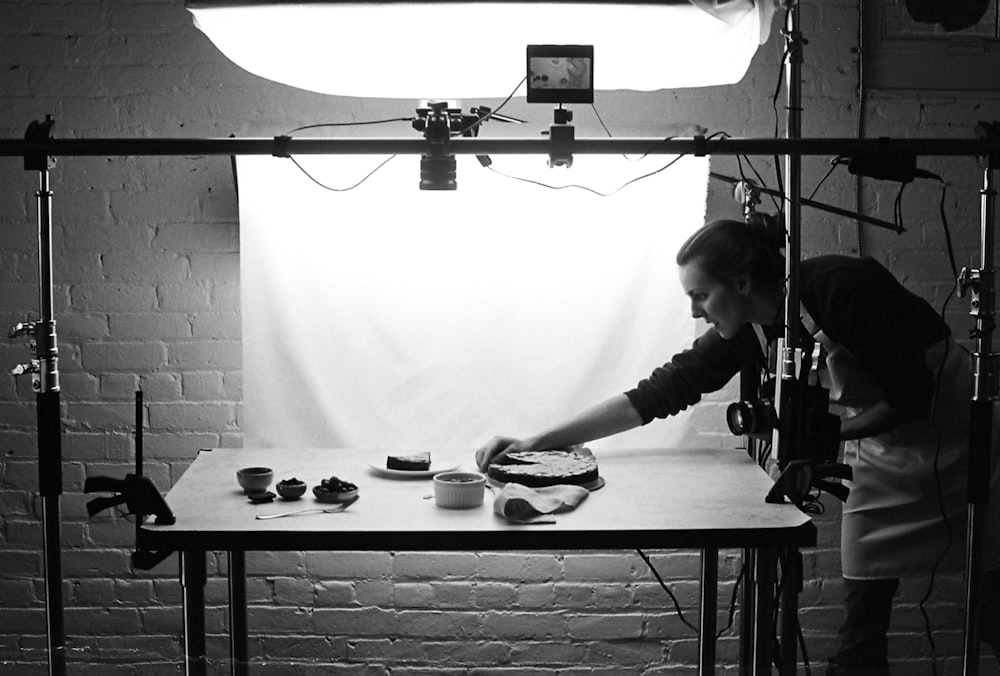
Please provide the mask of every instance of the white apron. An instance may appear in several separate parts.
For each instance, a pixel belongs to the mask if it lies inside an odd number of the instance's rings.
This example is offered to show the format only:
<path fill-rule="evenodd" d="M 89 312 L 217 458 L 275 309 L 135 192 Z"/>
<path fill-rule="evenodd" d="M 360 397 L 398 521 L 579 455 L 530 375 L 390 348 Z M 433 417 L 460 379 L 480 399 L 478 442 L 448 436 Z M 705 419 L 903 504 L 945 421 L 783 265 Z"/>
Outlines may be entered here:
<path fill-rule="evenodd" d="M 853 480 L 844 482 L 851 491 L 843 510 L 841 541 L 843 577 L 857 579 L 879 579 L 929 574 L 940 558 L 939 570 L 961 569 L 965 559 L 967 462 L 970 401 L 972 392 L 971 357 L 949 338 L 931 346 L 925 353 L 926 363 L 936 381 L 936 401 L 932 420 L 913 420 L 877 436 L 844 443 L 844 460 L 853 469 Z M 818 329 L 803 307 L 803 324 L 827 350 L 827 371 L 831 402 L 844 407 L 847 416 L 855 415 L 883 398 L 879 386 L 858 366 L 856 356 Z M 1000 523 L 1000 411 L 995 411 L 992 450 L 992 477 L 985 532 L 983 571 L 1000 567 L 1000 539 L 994 531 Z M 949 519 L 942 519 L 942 506 Z"/>

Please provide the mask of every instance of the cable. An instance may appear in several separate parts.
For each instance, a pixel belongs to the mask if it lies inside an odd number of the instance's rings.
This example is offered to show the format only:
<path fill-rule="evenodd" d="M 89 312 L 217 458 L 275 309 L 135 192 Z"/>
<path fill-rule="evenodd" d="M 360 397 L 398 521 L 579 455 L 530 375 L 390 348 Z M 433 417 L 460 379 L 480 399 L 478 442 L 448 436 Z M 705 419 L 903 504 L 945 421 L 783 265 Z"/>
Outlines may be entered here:
<path fill-rule="evenodd" d="M 934 422 L 934 418 L 941 386 L 941 380 L 950 350 L 951 344 L 950 339 L 946 344 L 937 374 L 934 392 L 931 405 L 930 422 L 936 438 L 936 446 L 933 464 L 933 471 L 937 493 L 939 511 L 947 534 L 947 543 L 944 549 L 933 564 L 927 588 L 919 603 L 919 608 L 924 622 L 925 632 L 931 651 L 931 665 L 933 674 L 937 674 L 937 654 L 930 619 L 925 606 L 932 593 L 938 568 L 952 546 L 954 542 L 954 535 L 948 518 L 946 506 L 944 502 L 943 492 L 939 467 L 939 461 L 942 448 L 942 437 L 939 429 Z M 946 298 L 941 309 L 941 316 L 944 321 L 946 308 L 955 291 L 958 282 L 955 274 L 955 283 Z M 956 266 L 952 258 L 952 268 Z"/>
<path fill-rule="evenodd" d="M 400 117 L 398 118 L 392 118 L 377 120 L 349 122 L 333 123 L 319 123 L 298 127 L 289 131 L 284 135 L 289 136 L 296 132 L 311 129 L 325 127 L 357 126 L 372 125 L 396 122 L 411 122 L 417 118 L 411 117 Z"/>
<path fill-rule="evenodd" d="M 527 80 L 527 75 L 520 80 L 516 86 L 501 104 L 495 109 L 477 119 L 468 126 L 450 135 L 454 136 L 462 136 L 479 126 L 501 110 L 513 97 L 520 88 Z"/>
<path fill-rule="evenodd" d="M 746 563 L 744 559 L 739 573 L 735 581 L 730 601 L 727 625 L 716 633 L 716 639 L 718 639 L 733 626 L 735 614 L 737 597 L 740 584 L 743 579 L 746 572 Z"/>
<path fill-rule="evenodd" d="M 630 179 L 612 191 L 605 193 L 590 187 L 577 184 L 571 184 L 559 186 L 551 185 L 544 182 L 513 175 L 497 170 L 490 164 L 483 164 L 484 167 L 495 173 L 508 179 L 515 180 L 553 190 L 560 190 L 572 188 L 584 190 L 600 197 L 611 197 L 630 185 L 639 181 L 653 176 L 671 167 L 689 153 L 682 153 L 660 168 L 645 174 Z M 729 135 L 725 132 L 717 132 L 706 138 L 711 139 L 718 136 L 720 137 L 717 142 L 721 143 Z M 657 146 L 669 140 L 674 137 L 666 137 L 659 142 L 642 156 L 643 157 L 654 151 Z"/>
<path fill-rule="evenodd" d="M 837 165 L 836 161 L 833 161 L 830 168 L 827 172 L 814 188 L 810 195 L 808 199 L 811 200 L 815 197 L 820 188 L 836 169 Z"/>
<path fill-rule="evenodd" d="M 288 156 L 292 162 L 303 174 L 320 187 L 326 190 L 334 192 L 346 192 L 358 187 L 398 155 L 393 154 L 373 169 L 355 184 L 346 188 L 336 188 L 325 185 L 314 177 L 300 165 L 294 157 Z"/>
<path fill-rule="evenodd" d="M 637 549 L 636 551 L 646 564 L 660 585 L 669 596 L 674 606 L 677 615 L 681 622 L 691 629 L 697 637 L 699 633 L 698 628 L 691 624 L 684 616 L 682 612 L 678 601 L 676 597 L 666 584 L 648 557 L 641 549 Z"/>

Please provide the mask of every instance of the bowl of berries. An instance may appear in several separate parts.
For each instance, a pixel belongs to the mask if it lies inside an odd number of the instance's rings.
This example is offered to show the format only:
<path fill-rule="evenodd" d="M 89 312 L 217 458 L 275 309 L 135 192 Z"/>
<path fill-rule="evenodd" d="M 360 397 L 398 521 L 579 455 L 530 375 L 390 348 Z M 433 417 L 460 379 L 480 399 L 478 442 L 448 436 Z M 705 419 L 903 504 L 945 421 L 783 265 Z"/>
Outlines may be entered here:
<path fill-rule="evenodd" d="M 346 502 L 354 499 L 358 494 L 359 490 L 357 485 L 334 476 L 329 477 L 331 478 L 321 480 L 321 483 L 313 488 L 314 497 L 321 502 L 330 503 Z"/>

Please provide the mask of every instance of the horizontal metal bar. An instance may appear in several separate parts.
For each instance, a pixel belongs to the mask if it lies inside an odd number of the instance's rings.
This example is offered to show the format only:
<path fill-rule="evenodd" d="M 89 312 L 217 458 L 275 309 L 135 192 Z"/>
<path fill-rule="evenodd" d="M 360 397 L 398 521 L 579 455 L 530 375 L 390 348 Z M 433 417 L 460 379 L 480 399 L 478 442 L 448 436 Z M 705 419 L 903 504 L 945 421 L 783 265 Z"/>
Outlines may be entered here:
<path fill-rule="evenodd" d="M 188 9 L 207 9 L 302 4 L 353 5 L 362 4 L 362 0 L 188 0 L 185 4 Z M 555 4 L 619 4 L 642 5 L 688 5 L 690 0 L 627 0 L 623 2 L 619 0 L 487 0 L 492 2 L 546 5 Z M 412 4 L 415 0 L 364 0 L 363 4 L 379 5 Z M 474 5 L 476 0 L 420 0 L 434 4 L 466 2 Z"/>
<path fill-rule="evenodd" d="M 601 139 L 579 138 L 570 142 L 555 142 L 545 139 L 491 139 L 462 137 L 451 140 L 449 153 L 457 155 L 546 154 L 554 151 L 577 154 L 720 155 L 796 155 L 849 156 L 890 150 L 920 156 L 964 156 L 981 157 L 1000 154 L 1000 139 L 862 139 L 840 138 L 759 139 L 694 137 L 661 139 L 644 138 Z M 0 157 L 51 156 L 169 156 L 229 155 L 388 154 L 424 154 L 428 143 L 422 138 L 279 138 L 171 138 L 149 139 L 97 138 L 90 139 L 0 140 Z"/>

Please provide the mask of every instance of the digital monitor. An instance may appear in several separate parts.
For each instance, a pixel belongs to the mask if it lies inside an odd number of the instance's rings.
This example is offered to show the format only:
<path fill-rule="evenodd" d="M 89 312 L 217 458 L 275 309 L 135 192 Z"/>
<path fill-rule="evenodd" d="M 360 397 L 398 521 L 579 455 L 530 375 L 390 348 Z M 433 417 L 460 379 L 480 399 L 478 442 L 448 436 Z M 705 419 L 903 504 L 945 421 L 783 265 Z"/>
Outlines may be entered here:
<path fill-rule="evenodd" d="M 592 45 L 527 45 L 527 103 L 593 103 L 594 85 L 593 73 L 594 63 L 594 49 Z"/>

